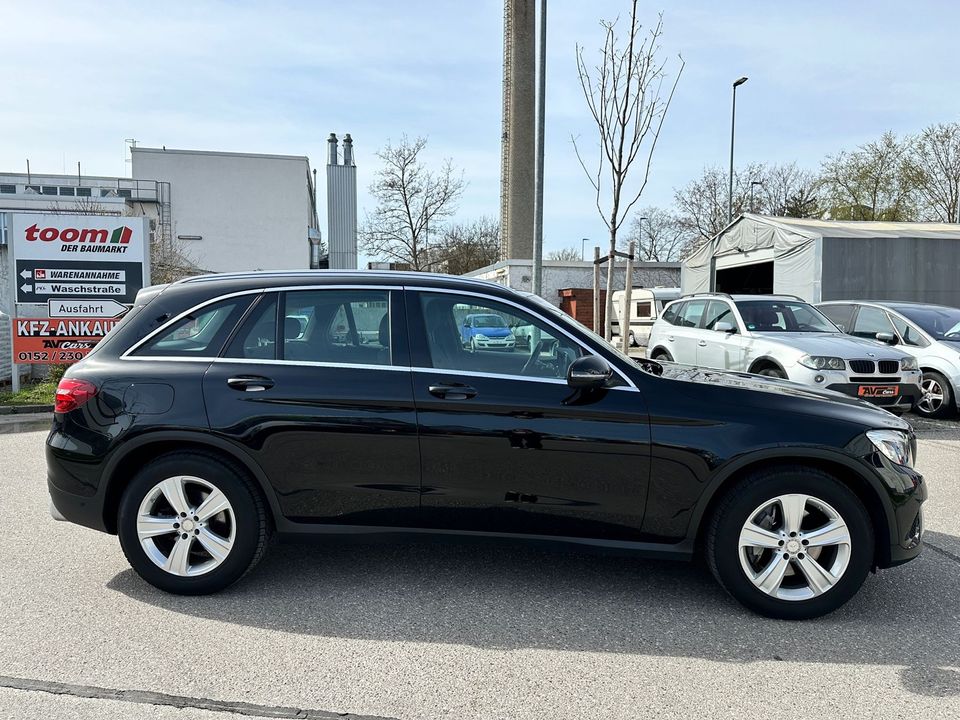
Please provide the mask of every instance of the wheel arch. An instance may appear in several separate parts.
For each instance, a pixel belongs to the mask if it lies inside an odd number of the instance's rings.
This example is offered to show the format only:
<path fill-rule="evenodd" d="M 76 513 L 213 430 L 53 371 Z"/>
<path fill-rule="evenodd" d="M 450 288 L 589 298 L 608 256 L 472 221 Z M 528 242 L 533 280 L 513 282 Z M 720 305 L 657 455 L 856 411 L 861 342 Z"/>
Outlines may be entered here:
<path fill-rule="evenodd" d="M 768 356 L 761 356 L 763 357 L 756 358 L 750 366 L 748 373 L 756 374 L 761 370 L 767 367 L 772 367 L 778 370 L 787 376 L 787 372 L 779 362 Z"/>
<path fill-rule="evenodd" d="M 225 458 L 241 466 L 253 481 L 270 510 L 275 526 L 282 522 L 279 503 L 272 487 L 259 465 L 241 450 L 225 440 L 200 433 L 185 431 L 156 431 L 128 441 L 122 452 L 115 455 L 104 469 L 105 488 L 102 508 L 104 525 L 107 531 L 113 534 L 117 533 L 117 515 L 122 495 L 130 479 L 137 470 L 154 458 L 170 452 L 185 452 L 196 451 Z"/>
<path fill-rule="evenodd" d="M 755 472 L 780 467 L 803 466 L 818 469 L 836 478 L 850 488 L 863 504 L 873 525 L 875 546 L 874 565 L 884 566 L 890 562 L 891 552 L 891 539 L 896 537 L 896 519 L 892 511 L 882 500 L 883 487 L 879 479 L 872 477 L 857 465 L 856 461 L 846 456 L 817 449 L 796 450 L 787 455 L 781 450 L 772 449 L 754 453 L 731 462 L 720 470 L 711 481 L 694 511 L 691 524 L 693 541 L 696 548 L 702 548 L 705 534 L 711 516 L 726 495 L 739 481 Z"/>
<path fill-rule="evenodd" d="M 656 345 L 653 349 L 649 351 L 649 355 L 650 359 L 655 359 L 654 357 L 658 352 L 666 355 L 669 361 L 673 361 L 673 357 L 671 353 L 664 347 L 660 345 Z"/>

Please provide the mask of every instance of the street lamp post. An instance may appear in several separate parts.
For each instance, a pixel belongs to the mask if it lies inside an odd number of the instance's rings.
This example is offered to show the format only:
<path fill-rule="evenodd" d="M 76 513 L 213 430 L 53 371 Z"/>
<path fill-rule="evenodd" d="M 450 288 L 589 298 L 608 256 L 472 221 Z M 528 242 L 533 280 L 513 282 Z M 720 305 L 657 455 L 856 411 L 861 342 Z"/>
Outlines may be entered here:
<path fill-rule="evenodd" d="M 736 104 L 736 88 L 746 82 L 749 79 L 745 76 L 733 81 L 732 90 L 732 109 L 731 132 L 730 155 L 729 183 L 728 204 L 728 224 L 732 222 L 733 206 L 734 159 L 735 116 Z"/>
<path fill-rule="evenodd" d="M 753 180 L 755 181 L 751 181 L 750 190 L 750 205 L 749 205 L 751 213 L 755 212 L 754 205 L 754 187 L 757 185 L 763 185 L 762 181 Z"/>
<path fill-rule="evenodd" d="M 638 218 L 638 231 L 637 235 L 638 245 L 638 249 L 643 249 L 642 230 L 642 221 L 649 219 L 645 216 L 643 216 Z"/>
<path fill-rule="evenodd" d="M 582 261 L 585 261 L 585 247 L 586 243 L 590 242 L 589 238 L 582 238 L 581 249 L 581 257 Z"/>

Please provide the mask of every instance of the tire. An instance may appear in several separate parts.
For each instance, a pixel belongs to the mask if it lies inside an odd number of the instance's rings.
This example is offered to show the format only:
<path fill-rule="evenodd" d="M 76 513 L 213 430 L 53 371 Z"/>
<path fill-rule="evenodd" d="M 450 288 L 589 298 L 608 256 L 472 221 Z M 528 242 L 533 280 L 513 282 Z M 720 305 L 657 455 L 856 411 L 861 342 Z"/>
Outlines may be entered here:
<path fill-rule="evenodd" d="M 632 347 L 639 347 L 639 344 L 637 340 L 633 331 L 630 331 L 628 336 L 629 346 Z"/>
<path fill-rule="evenodd" d="M 756 374 L 766 377 L 781 379 L 788 379 L 786 373 L 776 367 L 768 366 L 758 371 Z"/>
<path fill-rule="evenodd" d="M 183 595 L 200 595 L 218 592 L 237 581 L 252 569 L 264 554 L 270 535 L 270 520 L 262 496 L 240 467 L 227 459 L 201 452 L 178 452 L 160 456 L 145 466 L 132 480 L 122 496 L 118 516 L 118 533 L 122 549 L 132 568 L 147 582 L 166 592 Z M 174 516 L 174 505 L 181 505 L 192 517 Z M 203 518 L 203 502 L 212 497 L 206 511 L 214 514 Z M 160 563 L 168 564 L 173 569 L 165 569 Z"/>
<path fill-rule="evenodd" d="M 650 359 L 656 361 L 663 361 L 672 362 L 671 356 L 665 350 L 658 349 L 652 354 Z"/>
<path fill-rule="evenodd" d="M 922 376 L 921 385 L 923 396 L 914 407 L 914 412 L 925 418 L 942 418 L 950 416 L 953 412 L 953 405 L 954 399 L 952 386 L 945 376 L 935 371 L 924 371 Z"/>
<path fill-rule="evenodd" d="M 794 620 L 810 619 L 830 613 L 845 604 L 860 588 L 873 565 L 874 551 L 874 532 L 866 509 L 852 490 L 834 477 L 816 469 L 800 466 L 785 466 L 759 471 L 739 482 L 722 500 L 710 519 L 706 535 L 706 557 L 713 575 L 728 593 L 749 609 L 771 618 Z M 753 535 L 741 534 L 749 524 L 770 534 L 759 535 L 761 543 L 784 542 L 768 549 L 744 548 L 740 540 L 745 536 L 747 545 L 754 543 Z M 790 525 L 783 508 L 798 505 L 805 510 L 797 536 L 793 537 L 786 532 Z M 817 538 L 818 531 L 836 521 L 838 517 L 844 527 L 835 531 L 838 535 Z M 779 583 L 774 572 L 769 574 L 769 585 L 766 591 L 759 587 L 760 580 L 771 570 L 782 570 Z M 832 573 L 830 581 L 817 570 L 825 566 Z M 845 530 L 846 543 L 838 534 Z"/>

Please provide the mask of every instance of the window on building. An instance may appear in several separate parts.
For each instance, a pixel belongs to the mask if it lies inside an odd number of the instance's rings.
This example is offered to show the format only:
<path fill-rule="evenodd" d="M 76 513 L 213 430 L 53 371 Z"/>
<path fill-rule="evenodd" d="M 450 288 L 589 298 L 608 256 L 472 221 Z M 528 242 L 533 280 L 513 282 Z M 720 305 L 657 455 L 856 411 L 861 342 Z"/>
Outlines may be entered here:
<path fill-rule="evenodd" d="M 16 185 L 12 184 L 0 184 L 0 193 L 7 194 L 16 194 Z"/>
<path fill-rule="evenodd" d="M 41 186 L 40 192 L 44 195 L 58 195 L 58 188 L 54 186 Z"/>
<path fill-rule="evenodd" d="M 59 189 L 59 196 L 75 196 L 75 188 L 71 187 L 67 187 L 61 186 Z"/>
<path fill-rule="evenodd" d="M 76 189 L 76 196 L 81 197 L 91 197 L 91 188 L 85 188 L 81 187 Z"/>

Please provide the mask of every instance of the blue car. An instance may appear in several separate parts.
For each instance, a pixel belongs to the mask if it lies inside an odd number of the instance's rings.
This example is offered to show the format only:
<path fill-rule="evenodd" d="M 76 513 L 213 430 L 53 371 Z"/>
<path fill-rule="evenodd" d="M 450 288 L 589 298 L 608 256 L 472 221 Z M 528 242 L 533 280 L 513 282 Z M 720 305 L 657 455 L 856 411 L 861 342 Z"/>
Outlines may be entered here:
<path fill-rule="evenodd" d="M 502 316 L 490 313 L 483 314 L 471 314 L 466 316 L 461 327 L 461 341 L 464 346 L 474 351 L 491 349 L 511 351 L 515 349 L 516 339 Z"/>

